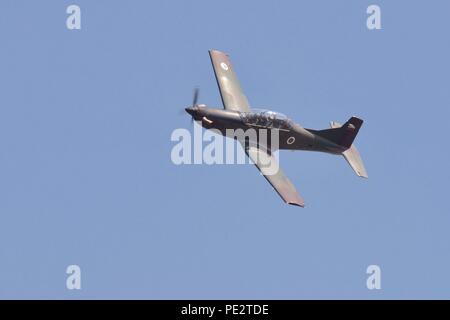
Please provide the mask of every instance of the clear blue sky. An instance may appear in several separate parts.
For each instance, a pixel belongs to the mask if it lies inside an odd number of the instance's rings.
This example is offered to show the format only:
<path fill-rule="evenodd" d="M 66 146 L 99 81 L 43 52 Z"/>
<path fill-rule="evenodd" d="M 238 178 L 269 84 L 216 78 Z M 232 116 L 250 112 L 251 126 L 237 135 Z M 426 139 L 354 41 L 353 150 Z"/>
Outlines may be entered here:
<path fill-rule="evenodd" d="M 44 1 L 8 1 L 0 2 L 0 298 L 291 298 L 450 298 L 450 214 L 448 196 L 450 151 L 448 145 L 450 50 L 447 1 Z M 285 205 L 252 166 L 174 166 L 170 160 L 172 129 L 190 126 L 189 116 L 179 111 L 190 103 L 193 86 L 201 87 L 200 102 L 220 107 L 220 99 L 207 51 L 212 48 L 228 52 L 252 106 L 268 107 L 286 114 L 304 127 L 326 128 L 330 120 L 344 121 L 354 114 L 366 120 L 356 141 L 369 173 L 369 180 L 359 179 L 342 158 L 320 153 L 282 152 L 282 166 L 307 202 L 306 209 Z M 82 31 L 66 30 L 66 7 L 75 2 L 82 9 Z M 82 271 L 82 291 L 68 291 L 65 286 L 67 265 L 78 264 Z M 382 31 L 369 31 L 366 27 L 366 7 L 375 2 L 382 10 Z M 375 263 L 382 269 L 382 289 L 371 291 L 366 288 L 366 268 Z"/>

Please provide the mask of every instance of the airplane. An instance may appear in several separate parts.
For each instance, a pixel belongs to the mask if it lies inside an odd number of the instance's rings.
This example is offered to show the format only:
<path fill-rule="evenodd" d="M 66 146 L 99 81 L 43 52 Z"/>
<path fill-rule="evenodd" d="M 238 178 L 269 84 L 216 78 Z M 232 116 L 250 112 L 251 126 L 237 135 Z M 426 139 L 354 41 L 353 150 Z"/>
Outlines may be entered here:
<path fill-rule="evenodd" d="M 252 128 L 257 130 L 264 129 L 266 133 L 276 130 L 279 138 L 278 145 L 278 150 L 298 150 L 323 152 L 336 155 L 342 155 L 357 175 L 368 179 L 368 175 L 358 151 L 353 142 L 364 121 L 356 117 L 352 117 L 342 125 L 334 121 L 330 122 L 331 128 L 320 130 L 307 129 L 302 127 L 280 113 L 272 111 L 251 109 L 248 100 L 244 94 L 228 55 L 217 50 L 208 50 L 219 89 L 224 109 L 211 108 L 203 104 L 198 104 L 198 89 L 194 90 L 193 104 L 184 110 L 191 115 L 192 119 L 199 122 L 205 129 L 216 129 L 226 136 L 226 129 L 239 129 L 246 130 Z M 278 164 L 273 154 L 272 143 L 261 143 L 257 141 L 240 141 L 247 155 L 283 200 L 288 204 L 304 207 L 305 203 L 293 184 L 280 168 L 272 173 L 266 166 L 267 161 Z"/>

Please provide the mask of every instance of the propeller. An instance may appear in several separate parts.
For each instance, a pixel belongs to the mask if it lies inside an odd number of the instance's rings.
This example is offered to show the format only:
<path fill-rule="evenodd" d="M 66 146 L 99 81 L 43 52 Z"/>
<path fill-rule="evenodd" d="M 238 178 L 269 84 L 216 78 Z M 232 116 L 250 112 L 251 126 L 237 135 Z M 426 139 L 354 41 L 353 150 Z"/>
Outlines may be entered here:
<path fill-rule="evenodd" d="M 195 87 L 193 94 L 193 99 L 192 106 L 185 109 L 187 112 L 191 114 L 191 124 L 193 123 L 194 119 L 194 118 L 190 110 L 192 111 L 193 108 L 197 107 L 198 100 L 199 94 L 199 88 L 197 87 Z"/>
<path fill-rule="evenodd" d="M 191 106 L 180 110 L 180 115 L 192 108 L 196 107 L 197 105 L 199 94 L 199 88 L 197 87 L 194 88 L 193 97 L 193 101 Z"/>
<path fill-rule="evenodd" d="M 193 102 L 192 106 L 194 107 L 197 106 L 197 103 L 199 95 L 199 89 L 197 86 L 194 90 L 193 98 Z"/>

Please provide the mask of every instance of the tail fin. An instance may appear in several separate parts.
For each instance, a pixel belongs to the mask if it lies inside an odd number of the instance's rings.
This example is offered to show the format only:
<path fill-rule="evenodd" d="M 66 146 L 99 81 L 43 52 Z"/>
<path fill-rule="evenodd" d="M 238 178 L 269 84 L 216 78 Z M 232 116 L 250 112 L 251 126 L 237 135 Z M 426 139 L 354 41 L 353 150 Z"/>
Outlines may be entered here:
<path fill-rule="evenodd" d="M 341 138 L 342 139 L 340 145 L 346 146 L 350 143 L 349 147 L 342 154 L 346 160 L 358 176 L 368 178 L 368 175 L 361 158 L 359 153 L 353 142 L 363 122 L 362 120 L 355 117 L 353 117 L 342 126 L 336 122 L 332 122 L 330 123 L 332 130 L 338 130 L 343 129 L 341 132 L 342 135 Z"/>
<path fill-rule="evenodd" d="M 331 122 L 331 127 L 333 128 L 330 133 L 328 139 L 346 148 L 350 148 L 357 134 L 363 123 L 363 120 L 356 117 L 351 117 L 345 124 L 341 126 L 341 125 L 335 122 Z"/>

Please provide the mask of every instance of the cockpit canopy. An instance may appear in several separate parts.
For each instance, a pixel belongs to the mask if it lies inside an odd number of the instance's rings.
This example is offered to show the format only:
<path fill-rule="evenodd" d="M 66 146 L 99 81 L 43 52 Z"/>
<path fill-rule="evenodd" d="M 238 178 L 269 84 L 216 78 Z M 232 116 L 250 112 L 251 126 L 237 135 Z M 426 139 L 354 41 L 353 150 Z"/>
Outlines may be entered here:
<path fill-rule="evenodd" d="M 292 121 L 285 116 L 284 114 L 264 109 L 253 109 L 249 112 L 243 112 L 240 114 L 242 119 L 246 124 L 251 125 L 265 127 L 269 128 L 282 129 L 289 130 L 292 126 Z"/>

